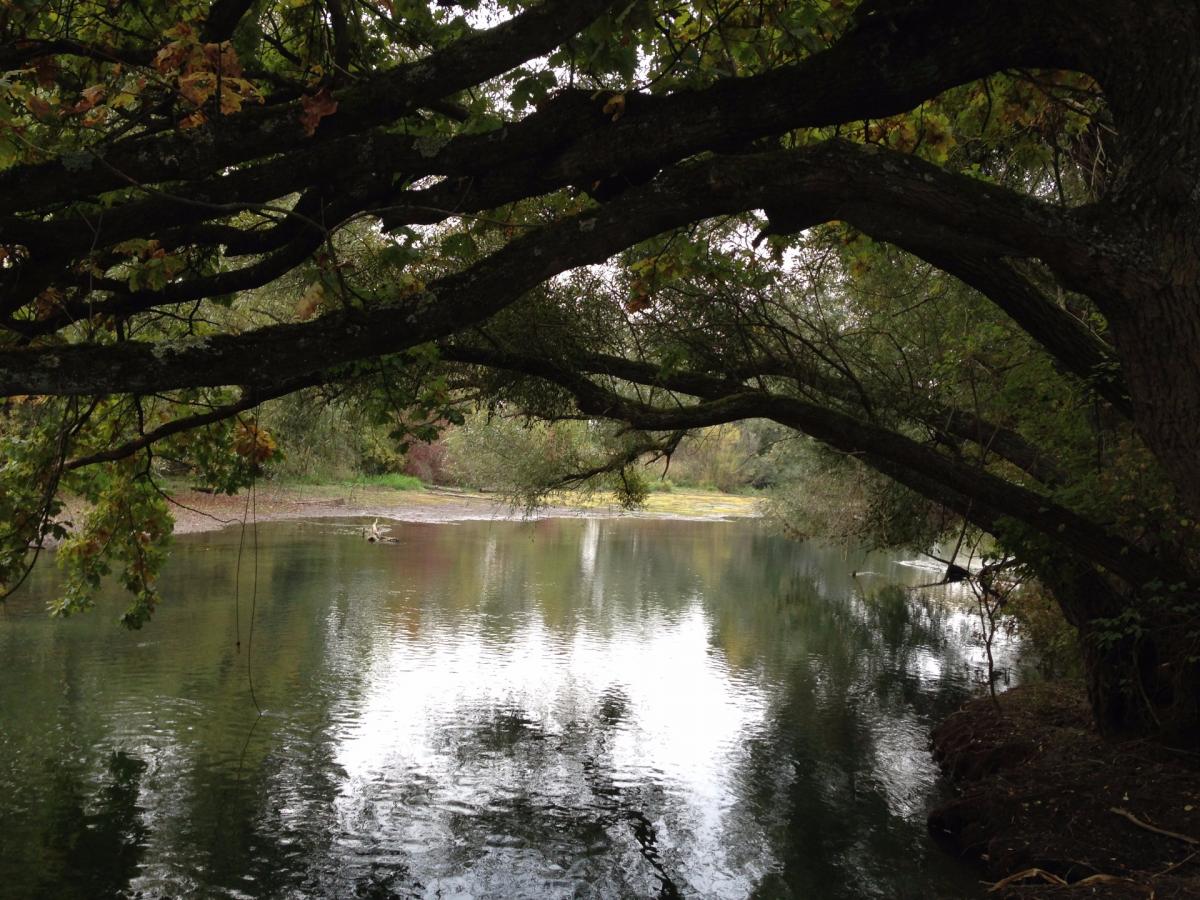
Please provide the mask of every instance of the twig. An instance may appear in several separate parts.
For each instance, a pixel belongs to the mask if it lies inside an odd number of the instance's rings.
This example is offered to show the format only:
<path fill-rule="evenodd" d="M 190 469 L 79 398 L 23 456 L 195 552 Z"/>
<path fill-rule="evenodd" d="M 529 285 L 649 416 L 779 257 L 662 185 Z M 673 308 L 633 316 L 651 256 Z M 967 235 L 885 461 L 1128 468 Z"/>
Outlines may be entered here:
<path fill-rule="evenodd" d="M 238 521 L 236 518 L 224 519 L 200 509 L 188 505 L 171 496 L 163 490 L 151 477 L 146 481 L 157 494 L 169 503 L 193 513 L 210 519 L 224 526 L 236 523 Z"/>
<path fill-rule="evenodd" d="M 1156 873 L 1152 878 L 1158 878 L 1168 874 L 1173 871 L 1181 867 L 1193 859 L 1200 854 L 1200 850 L 1193 852 L 1183 859 L 1177 862 L 1172 864 L 1160 872 Z"/>
<path fill-rule="evenodd" d="M 1124 818 L 1133 824 L 1148 831 L 1164 836 L 1183 841 L 1191 845 L 1200 845 L 1200 840 L 1187 835 L 1163 829 L 1145 822 L 1126 809 L 1114 807 L 1109 811 Z"/>
<path fill-rule="evenodd" d="M 213 407 L 211 411 L 193 416 L 175 419 L 136 438 L 114 448 L 64 462 L 62 468 L 67 471 L 97 463 L 119 460 L 174 434 L 222 421 L 263 402 L 314 384 L 313 377 L 302 377 L 285 381 L 277 385 L 259 389 L 245 389 L 241 399 L 228 405 Z"/>
<path fill-rule="evenodd" d="M 991 885 L 988 890 L 992 893 L 1002 890 L 1017 882 L 1032 878 L 1038 878 L 1057 887 L 1069 888 L 1094 886 L 1101 884 L 1126 884 L 1145 889 L 1153 896 L 1153 888 L 1130 878 L 1103 873 L 1094 874 L 1075 882 L 1069 882 L 1057 875 L 1044 869 L 1033 867 L 1014 873 Z"/>
<path fill-rule="evenodd" d="M 1087 877 L 1077 882 L 1071 883 L 1070 887 L 1087 887 L 1102 884 L 1121 884 L 1136 887 L 1146 891 L 1150 899 L 1156 895 L 1153 887 L 1131 878 L 1102 873 L 1098 873 Z"/>
<path fill-rule="evenodd" d="M 1003 889 L 1016 882 L 1025 880 L 1029 878 L 1040 878 L 1049 883 L 1059 886 L 1065 886 L 1069 883 L 1057 875 L 1043 869 L 1034 867 L 1014 873 L 996 882 L 989 887 L 989 893 L 993 893 Z"/>

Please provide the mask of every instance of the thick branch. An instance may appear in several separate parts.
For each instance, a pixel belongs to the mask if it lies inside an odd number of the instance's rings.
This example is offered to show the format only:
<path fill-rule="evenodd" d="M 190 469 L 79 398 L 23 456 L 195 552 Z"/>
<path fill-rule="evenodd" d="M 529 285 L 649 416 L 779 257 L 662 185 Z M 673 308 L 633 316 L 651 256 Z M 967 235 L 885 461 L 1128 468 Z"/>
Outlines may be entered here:
<path fill-rule="evenodd" d="M 215 0 L 210 7 L 203 27 L 201 31 L 201 39 L 206 42 L 221 42 L 229 39 L 232 35 L 238 24 L 253 5 L 254 0 Z"/>
<path fill-rule="evenodd" d="M 308 141 L 300 120 L 301 100 L 273 107 L 245 109 L 236 115 L 223 118 L 219 129 L 205 129 L 203 133 L 127 139 L 102 151 L 104 163 L 74 159 L 17 167 L 0 175 L 0 212 L 9 213 L 85 197 L 124 186 L 123 173 L 147 185 L 165 180 L 202 178 L 224 167 L 272 153 L 285 152 Z M 317 137 L 322 139 L 354 134 L 409 114 L 415 109 L 496 76 L 531 58 L 546 53 L 594 20 L 612 0 L 548 0 L 541 4 L 489 30 L 470 35 L 420 61 L 405 64 L 337 93 L 338 111 L 321 122 Z"/>
<path fill-rule="evenodd" d="M 84 301 L 61 306 L 51 315 L 35 321 L 8 323 L 7 327 L 28 338 L 49 334 L 67 325 L 95 316 L 111 316 L 121 319 L 155 308 L 192 301 L 259 287 L 285 274 L 309 258 L 325 241 L 325 233 L 308 233 L 297 238 L 292 244 L 240 269 L 174 282 L 159 290 L 126 291 L 125 284 L 110 284 L 102 280 L 96 287 L 112 291 L 116 296 L 102 302 Z"/>
<path fill-rule="evenodd" d="M 1129 418 L 1132 412 L 1130 400 L 1115 352 L 1085 325 L 1014 268 L 1009 260 L 968 253 L 953 253 L 953 242 L 941 240 L 946 236 L 925 230 L 920 222 L 909 221 L 901 225 L 885 211 L 873 216 L 867 212 L 854 223 L 876 239 L 891 243 L 924 259 L 985 295 L 1049 352 L 1063 368 L 1085 380 L 1118 411 Z M 1075 252 L 1084 250 L 1080 243 Z"/>
<path fill-rule="evenodd" d="M 422 301 L 359 313 L 345 313 L 302 325 L 279 326 L 241 335 L 212 337 L 205 347 L 177 351 L 135 343 L 107 347 L 79 346 L 0 353 L 0 392 L 30 394 L 133 392 L 202 385 L 266 383 L 339 363 L 395 351 L 445 335 L 497 312 L 546 278 L 573 267 L 602 261 L 621 249 L 669 229 L 715 215 L 735 213 L 775 203 L 786 203 L 813 224 L 839 214 L 849 196 L 876 191 L 880 204 L 958 229 L 963 239 L 1019 256 L 1048 245 L 1057 257 L 1069 259 L 1083 251 L 1071 217 L 1019 195 L 945 173 L 911 159 L 838 141 L 800 150 L 711 159 L 674 168 L 650 184 L 630 191 L 609 204 L 524 236 L 466 272 L 439 280 Z"/>
<path fill-rule="evenodd" d="M 152 63 L 155 53 L 155 49 L 94 45 L 68 39 L 50 40 L 25 40 L 14 46 L 0 47 L 0 72 L 14 71 L 22 68 L 38 58 L 61 55 L 81 57 L 102 62 L 112 62 L 143 67 Z"/>
<path fill-rule="evenodd" d="M 994 531 L 1003 516 L 1014 518 L 1137 586 L 1164 576 L 1164 563 L 1093 522 L 1041 495 L 973 466 L 952 459 L 897 432 L 867 423 L 826 407 L 761 391 L 735 390 L 699 394 L 705 399 L 700 404 L 659 408 L 634 401 L 602 387 L 582 375 L 537 358 L 504 353 L 492 356 L 489 364 L 509 368 L 555 382 L 573 393 L 582 412 L 626 422 L 648 431 L 671 431 L 709 426 L 750 418 L 771 419 L 851 455 L 919 492 L 945 503 L 961 514 Z M 481 360 L 488 355 L 487 350 L 463 353 Z"/>
<path fill-rule="evenodd" d="M 591 375 L 602 375 L 641 385 L 658 387 L 696 397 L 712 398 L 747 390 L 747 381 L 761 377 L 784 378 L 805 389 L 811 389 L 837 403 L 848 402 L 857 406 L 859 397 L 855 389 L 837 379 L 812 370 L 802 371 L 784 360 L 766 359 L 738 366 L 735 371 L 717 375 L 662 367 L 617 356 L 594 353 L 575 355 L 558 363 L 550 353 L 533 355 L 458 343 L 441 342 L 437 345 L 443 359 L 448 361 L 515 371 L 549 380 L 561 379 L 564 369 Z M 919 417 L 922 424 L 940 434 L 976 444 L 987 452 L 1008 462 L 1048 487 L 1062 482 L 1063 473 L 1046 454 L 1015 431 L 964 410 L 930 405 L 926 415 Z"/>

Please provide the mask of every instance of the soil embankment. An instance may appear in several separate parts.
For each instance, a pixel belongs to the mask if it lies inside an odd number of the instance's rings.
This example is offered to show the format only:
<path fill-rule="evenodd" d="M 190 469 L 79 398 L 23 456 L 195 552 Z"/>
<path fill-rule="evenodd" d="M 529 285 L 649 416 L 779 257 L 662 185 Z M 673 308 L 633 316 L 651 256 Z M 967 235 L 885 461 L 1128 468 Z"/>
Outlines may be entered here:
<path fill-rule="evenodd" d="M 933 731 L 934 754 L 956 786 L 957 797 L 929 814 L 930 832 L 954 854 L 982 863 L 998 898 L 1109 898 L 1157 898 L 1161 900 L 1200 898 L 1200 754 L 1168 748 L 1150 741 L 1114 742 L 1104 741 L 1093 730 L 1081 687 L 1047 684 L 1021 687 L 1001 695 L 999 712 L 987 698 L 972 701 Z"/>

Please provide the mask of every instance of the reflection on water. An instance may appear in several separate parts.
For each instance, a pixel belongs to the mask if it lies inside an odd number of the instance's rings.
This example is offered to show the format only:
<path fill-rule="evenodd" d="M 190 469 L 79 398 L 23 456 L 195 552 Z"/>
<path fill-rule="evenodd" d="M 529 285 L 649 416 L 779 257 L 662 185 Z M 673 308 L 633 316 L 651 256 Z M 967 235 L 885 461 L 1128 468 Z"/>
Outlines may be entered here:
<path fill-rule="evenodd" d="M 372 545 L 332 526 L 284 523 L 259 528 L 258 587 L 251 604 L 252 563 L 243 565 L 240 609 L 233 603 L 237 532 L 180 539 L 163 585 L 170 601 L 146 630 L 131 635 L 113 625 L 119 598 L 80 620 L 48 621 L 43 612 L 54 574 L 48 570 L 0 616 L 0 895 L 19 897 L 813 897 L 965 897 L 979 893 L 972 875 L 931 848 L 923 817 L 938 787 L 927 749 L 928 726 L 970 695 L 982 667 L 970 618 L 939 598 L 886 587 L 929 578 L 889 560 L 785 542 L 753 524 L 548 519 L 538 522 L 395 526 L 395 544 Z M 249 693 L 247 666 L 264 715 L 259 719 Z"/>

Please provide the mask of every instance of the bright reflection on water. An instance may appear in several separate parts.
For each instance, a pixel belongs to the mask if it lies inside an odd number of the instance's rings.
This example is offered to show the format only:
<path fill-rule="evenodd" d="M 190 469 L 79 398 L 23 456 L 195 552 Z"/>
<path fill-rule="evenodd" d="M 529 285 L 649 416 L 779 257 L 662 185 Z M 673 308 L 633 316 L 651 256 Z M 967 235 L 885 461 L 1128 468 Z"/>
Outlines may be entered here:
<path fill-rule="evenodd" d="M 926 742 L 930 725 L 972 693 L 982 670 L 971 619 L 939 597 L 888 588 L 930 579 L 891 560 L 787 542 L 750 523 L 689 523 L 636 520 L 546 520 L 538 522 L 395 526 L 396 544 L 373 545 L 335 525 L 285 523 L 259 527 L 257 571 L 249 548 L 243 561 L 240 610 L 233 603 L 237 532 L 181 538 L 164 581 L 169 601 L 146 630 L 128 635 L 113 624 L 118 597 L 83 619 L 49 622 L 42 612 L 54 578 L 49 568 L 0 617 L 0 895 L 18 897 L 637 897 L 958 898 L 979 893 L 973 875 L 939 854 L 926 837 L 924 815 L 938 789 Z"/>

